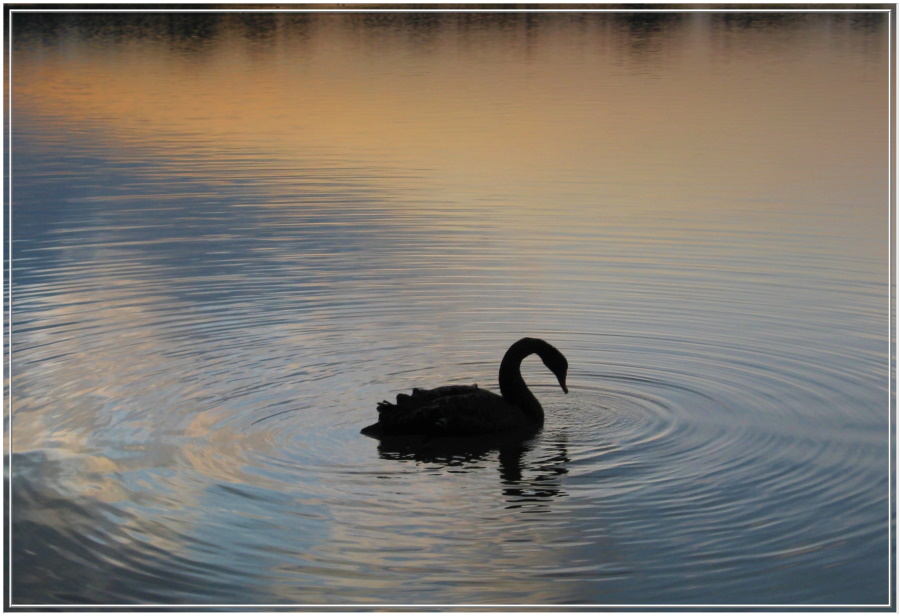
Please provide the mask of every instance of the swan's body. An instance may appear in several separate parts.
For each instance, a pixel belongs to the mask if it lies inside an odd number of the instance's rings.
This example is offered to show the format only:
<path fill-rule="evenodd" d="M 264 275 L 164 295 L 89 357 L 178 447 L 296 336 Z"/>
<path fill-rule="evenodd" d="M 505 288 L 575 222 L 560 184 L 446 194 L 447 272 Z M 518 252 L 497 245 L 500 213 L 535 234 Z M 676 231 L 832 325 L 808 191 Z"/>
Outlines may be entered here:
<path fill-rule="evenodd" d="M 384 401 L 378 404 L 379 421 L 363 429 L 363 433 L 373 436 L 396 434 L 415 434 L 453 436 L 463 436 L 495 433 L 540 426 L 544 418 L 543 409 L 523 380 L 520 369 L 522 359 L 534 353 L 538 354 L 546 365 L 556 376 L 563 391 L 568 392 L 565 382 L 568 365 L 566 358 L 554 347 L 540 339 L 523 338 L 511 346 L 502 359 L 499 373 L 500 395 L 481 389 L 476 385 L 451 385 L 428 390 L 415 388 L 411 395 L 399 394 L 395 404 Z"/>

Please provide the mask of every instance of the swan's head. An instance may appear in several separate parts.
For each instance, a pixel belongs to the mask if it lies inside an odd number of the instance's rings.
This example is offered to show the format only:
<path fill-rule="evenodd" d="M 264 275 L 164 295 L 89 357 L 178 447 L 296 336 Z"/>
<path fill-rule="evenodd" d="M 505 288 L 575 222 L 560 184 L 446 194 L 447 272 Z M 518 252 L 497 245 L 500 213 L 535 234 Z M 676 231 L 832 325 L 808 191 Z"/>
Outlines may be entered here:
<path fill-rule="evenodd" d="M 540 341 L 542 343 L 538 353 L 546 367 L 552 371 L 557 378 L 560 386 L 565 393 L 568 393 L 566 382 L 568 367 L 568 362 L 564 355 L 557 349 L 548 343 Z"/>

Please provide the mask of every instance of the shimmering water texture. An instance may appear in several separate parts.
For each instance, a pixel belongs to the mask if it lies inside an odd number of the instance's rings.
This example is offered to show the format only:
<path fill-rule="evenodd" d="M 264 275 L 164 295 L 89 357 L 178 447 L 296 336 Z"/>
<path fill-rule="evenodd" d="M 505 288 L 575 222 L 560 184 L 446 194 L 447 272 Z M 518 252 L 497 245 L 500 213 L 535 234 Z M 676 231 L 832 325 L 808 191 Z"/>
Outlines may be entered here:
<path fill-rule="evenodd" d="M 10 585 L 12 604 L 471 605 L 821 605 L 886 606 L 891 600 L 890 421 L 889 12 L 473 13 L 76 14 L 12 12 L 11 351 L 9 390 Z M 412 388 L 475 383 L 495 391 L 502 353 L 521 336 L 543 337 L 569 358 L 568 396 L 535 357 L 524 361 L 524 375 L 548 413 L 544 427 L 529 439 L 440 447 L 399 447 L 359 434 L 376 417 L 375 404 Z"/>

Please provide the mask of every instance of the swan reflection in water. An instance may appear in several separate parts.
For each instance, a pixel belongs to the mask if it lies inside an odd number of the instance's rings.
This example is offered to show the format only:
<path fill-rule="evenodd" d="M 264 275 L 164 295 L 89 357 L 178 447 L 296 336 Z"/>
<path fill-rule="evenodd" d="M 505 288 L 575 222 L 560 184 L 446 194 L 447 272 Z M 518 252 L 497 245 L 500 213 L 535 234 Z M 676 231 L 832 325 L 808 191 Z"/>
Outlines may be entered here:
<path fill-rule="evenodd" d="M 463 437 L 432 437 L 420 435 L 398 435 L 382 436 L 378 446 L 378 456 L 385 460 L 410 461 L 431 465 L 443 471 L 454 472 L 466 472 L 474 463 L 491 460 L 497 453 L 498 467 L 503 495 L 509 502 L 507 509 L 521 508 L 536 503 L 544 503 L 557 497 L 566 496 L 561 484 L 562 477 L 568 473 L 566 466 L 570 461 L 565 434 L 545 435 L 538 427 L 527 431 L 516 431 L 512 433 Z M 539 448 L 541 454 L 538 459 L 528 455 Z"/>

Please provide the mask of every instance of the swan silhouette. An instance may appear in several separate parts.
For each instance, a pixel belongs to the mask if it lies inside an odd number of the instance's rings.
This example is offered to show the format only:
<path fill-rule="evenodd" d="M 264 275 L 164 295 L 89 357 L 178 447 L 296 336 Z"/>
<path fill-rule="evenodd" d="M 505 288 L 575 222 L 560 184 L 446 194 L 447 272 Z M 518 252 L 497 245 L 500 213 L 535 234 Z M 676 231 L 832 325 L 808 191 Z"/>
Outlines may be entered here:
<path fill-rule="evenodd" d="M 362 433 L 374 437 L 389 435 L 465 436 L 488 434 L 539 427 L 543 422 L 545 411 L 525 383 L 520 370 L 522 360 L 532 354 L 537 354 L 543 362 L 556 376 L 563 391 L 568 394 L 566 383 L 568 362 L 561 352 L 548 343 L 540 339 L 525 337 L 514 343 L 503 356 L 499 371 L 500 395 L 480 388 L 476 385 L 450 385 L 428 390 L 415 388 L 411 395 L 398 394 L 396 404 L 385 401 L 378 404 L 379 422 L 363 428 Z"/>

